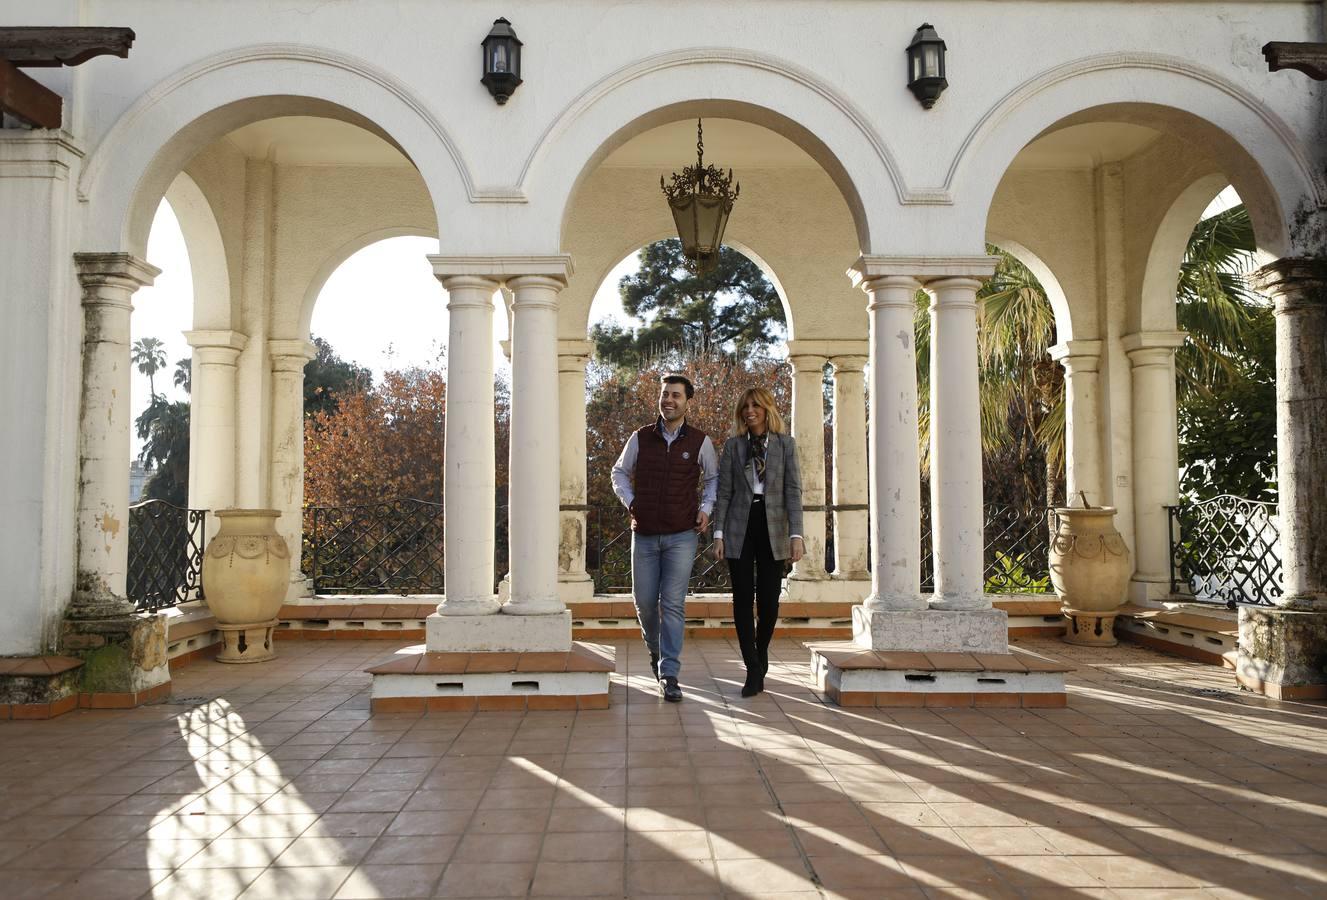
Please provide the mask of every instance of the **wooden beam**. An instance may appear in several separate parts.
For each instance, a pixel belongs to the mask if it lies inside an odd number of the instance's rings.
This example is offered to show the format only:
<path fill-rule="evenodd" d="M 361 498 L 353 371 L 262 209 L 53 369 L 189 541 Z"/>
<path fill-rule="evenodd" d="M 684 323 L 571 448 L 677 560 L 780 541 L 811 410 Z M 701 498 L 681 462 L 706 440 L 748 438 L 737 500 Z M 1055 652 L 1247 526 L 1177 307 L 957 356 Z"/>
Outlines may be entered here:
<path fill-rule="evenodd" d="M 109 55 L 126 58 L 135 37 L 133 30 L 126 27 L 68 27 L 29 26 L 25 27 L 0 27 L 0 58 L 22 67 L 76 66 L 96 56 Z"/>
<path fill-rule="evenodd" d="M 34 127 L 46 129 L 58 129 L 62 123 L 62 97 L 38 82 L 6 60 L 0 58 L 0 111 L 16 118 Z"/>
<path fill-rule="evenodd" d="M 1262 50 L 1271 72 L 1289 69 L 1297 70 L 1318 81 L 1327 80 L 1327 43 L 1289 42 L 1273 41 L 1263 46 Z"/>

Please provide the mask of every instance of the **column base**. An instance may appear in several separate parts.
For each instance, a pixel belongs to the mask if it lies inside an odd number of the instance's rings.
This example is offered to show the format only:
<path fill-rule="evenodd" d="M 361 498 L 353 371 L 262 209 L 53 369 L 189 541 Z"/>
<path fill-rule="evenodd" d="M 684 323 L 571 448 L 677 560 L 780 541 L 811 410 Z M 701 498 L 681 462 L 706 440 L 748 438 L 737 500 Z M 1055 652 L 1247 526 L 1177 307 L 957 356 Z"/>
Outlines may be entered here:
<path fill-rule="evenodd" d="M 1062 611 L 1069 621 L 1062 639 L 1067 643 L 1084 646 L 1115 647 L 1118 642 L 1114 635 L 1114 624 L 1118 611 L 1114 610 L 1108 612 L 1075 610 L 1065 607 Z"/>
<path fill-rule="evenodd" d="M 426 645 L 429 652 L 495 653 L 566 652 L 572 645 L 571 612 L 564 609 L 560 614 L 531 616 L 497 615 L 461 616 L 433 614 L 426 619 Z"/>
<path fill-rule="evenodd" d="M 445 595 L 437 608 L 437 614 L 446 617 L 475 617 L 495 615 L 500 612 L 502 601 L 498 595 L 488 598 L 474 598 L 463 600 L 449 600 Z"/>
<path fill-rule="evenodd" d="M 313 584 L 311 579 L 300 577 L 302 578 L 292 580 L 288 587 L 286 597 L 284 602 L 296 604 L 306 601 L 314 596 Z"/>
<path fill-rule="evenodd" d="M 1003 654 L 1008 652 L 1008 628 L 1007 615 L 1003 610 L 989 609 L 965 611 L 921 610 L 874 610 L 863 605 L 852 608 L 854 645 L 866 650 L 985 653 Z"/>
<path fill-rule="evenodd" d="M 166 615 L 158 613 L 135 613 L 128 615 L 96 619 L 68 617 L 63 621 L 60 644 L 61 653 L 83 661 L 79 691 L 86 694 L 139 695 L 170 683 L 167 649 Z"/>
<path fill-rule="evenodd" d="M 594 593 L 594 584 L 592 578 L 586 577 L 559 579 L 558 588 L 558 598 L 564 606 L 570 603 L 588 601 L 593 599 Z"/>
<path fill-rule="evenodd" d="M 1301 700 L 1327 698 L 1327 613 L 1292 611 L 1245 606 L 1239 609 L 1239 636 L 1235 677 L 1243 687 L 1276 699 Z"/>
<path fill-rule="evenodd" d="M 608 709 L 611 673 L 616 669 L 614 649 L 610 646 L 576 643 L 559 652 L 485 653 L 447 652 L 414 652 L 419 648 L 408 648 L 390 660 L 366 670 L 373 676 L 371 707 L 372 713 L 413 713 L 500 710 L 504 711 Z"/>
<path fill-rule="evenodd" d="M 832 579 L 827 575 L 818 579 L 802 579 L 788 578 L 785 584 L 784 598 L 793 602 L 822 603 L 859 603 L 870 594 L 871 581 L 859 582 Z"/>
<path fill-rule="evenodd" d="M 1135 578 L 1129 582 L 1127 595 L 1128 601 L 1142 606 L 1153 607 L 1160 607 L 1163 602 L 1171 598 L 1170 582 L 1166 580 L 1162 581 L 1152 580 L 1140 580 Z"/>
<path fill-rule="evenodd" d="M 267 622 L 235 625 L 218 623 L 216 627 L 222 637 L 222 648 L 215 657 L 218 662 L 238 664 L 255 663 L 270 660 L 276 657 L 274 646 L 274 632 L 279 620 L 274 619 Z"/>

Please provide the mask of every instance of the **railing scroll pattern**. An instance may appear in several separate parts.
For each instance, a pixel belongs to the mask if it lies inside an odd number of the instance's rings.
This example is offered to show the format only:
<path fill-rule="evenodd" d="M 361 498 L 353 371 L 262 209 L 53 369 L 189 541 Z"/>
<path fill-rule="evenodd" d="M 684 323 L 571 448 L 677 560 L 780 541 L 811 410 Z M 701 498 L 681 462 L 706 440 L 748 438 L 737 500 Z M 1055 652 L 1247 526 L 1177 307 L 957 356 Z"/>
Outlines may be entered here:
<path fill-rule="evenodd" d="M 1282 593 L 1282 567 L 1279 526 L 1276 504 L 1223 495 L 1209 500 L 1168 507 L 1171 569 L 1171 593 L 1201 602 L 1222 603 L 1233 610 L 1240 604 L 1271 605 Z"/>
<path fill-rule="evenodd" d="M 177 507 L 163 500 L 148 500 L 130 507 L 128 530 L 128 558 L 126 592 L 139 611 L 154 611 L 203 597 L 201 571 L 207 510 Z"/>

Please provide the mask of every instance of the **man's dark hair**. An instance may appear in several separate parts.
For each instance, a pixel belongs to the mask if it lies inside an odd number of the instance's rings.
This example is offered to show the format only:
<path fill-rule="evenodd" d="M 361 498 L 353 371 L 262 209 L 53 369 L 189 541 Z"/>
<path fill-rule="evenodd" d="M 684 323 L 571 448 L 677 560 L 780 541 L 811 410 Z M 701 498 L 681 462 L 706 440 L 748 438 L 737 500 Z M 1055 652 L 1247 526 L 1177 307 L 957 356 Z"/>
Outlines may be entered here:
<path fill-rule="evenodd" d="M 661 386 L 667 384 L 680 384 L 684 386 L 686 398 L 689 400 L 693 398 L 695 391 L 692 382 L 685 375 L 678 373 L 668 373 L 660 376 L 660 382 Z"/>

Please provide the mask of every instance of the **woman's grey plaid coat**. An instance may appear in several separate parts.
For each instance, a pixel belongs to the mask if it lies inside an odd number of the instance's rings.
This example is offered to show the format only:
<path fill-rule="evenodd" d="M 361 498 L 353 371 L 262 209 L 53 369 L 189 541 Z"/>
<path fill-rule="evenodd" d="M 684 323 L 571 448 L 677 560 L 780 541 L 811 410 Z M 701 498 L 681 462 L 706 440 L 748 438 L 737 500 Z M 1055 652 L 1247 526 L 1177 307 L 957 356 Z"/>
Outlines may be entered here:
<path fill-rule="evenodd" d="M 765 510 L 772 552 L 775 559 L 784 560 L 790 556 L 790 535 L 803 533 L 803 515 L 799 468 L 795 443 L 790 435 L 770 432 L 768 436 L 764 482 Z M 754 480 L 748 438 L 744 436 L 729 438 L 724 444 L 719 466 L 718 494 L 713 519 L 715 529 L 722 532 L 725 558 L 737 559 L 741 555 L 754 492 Z"/>

